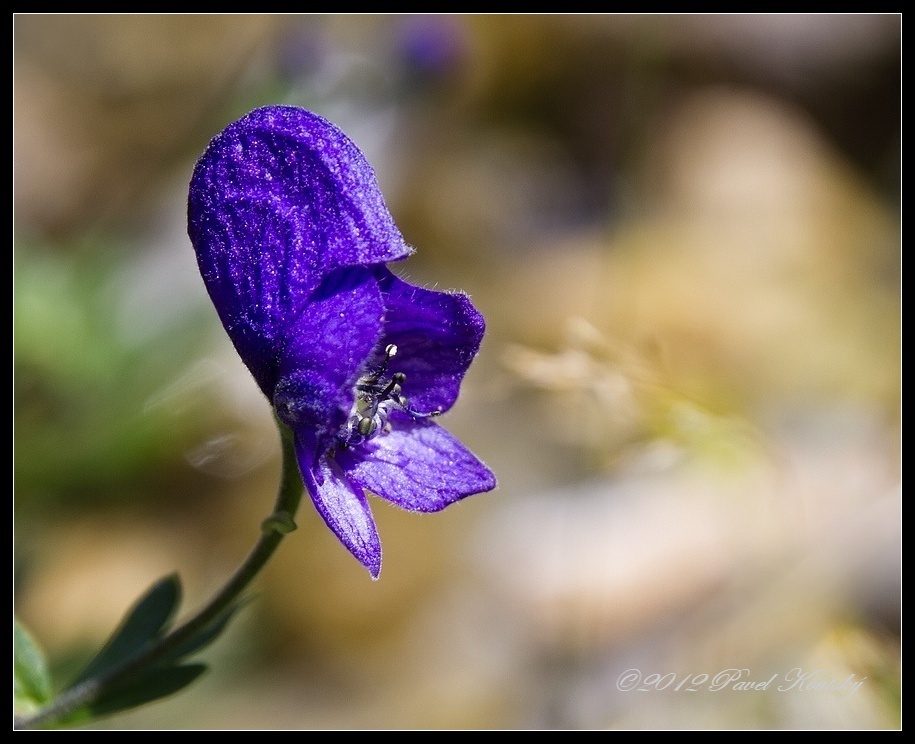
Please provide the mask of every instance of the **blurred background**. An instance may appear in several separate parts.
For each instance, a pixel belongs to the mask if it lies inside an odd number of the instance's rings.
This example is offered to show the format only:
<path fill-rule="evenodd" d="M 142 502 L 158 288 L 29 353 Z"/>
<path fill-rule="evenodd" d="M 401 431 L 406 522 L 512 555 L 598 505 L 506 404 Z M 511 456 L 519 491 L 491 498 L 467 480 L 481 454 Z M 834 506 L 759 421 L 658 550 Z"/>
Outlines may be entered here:
<path fill-rule="evenodd" d="M 103 642 L 131 603 L 159 577 L 177 570 L 185 585 L 185 613 L 201 605 L 243 559 L 274 502 L 280 454 L 268 404 L 235 354 L 206 295 L 185 230 L 187 186 L 195 160 L 215 133 L 257 105 L 284 103 L 308 107 L 339 125 L 366 153 L 400 229 L 418 252 L 396 270 L 414 284 L 466 290 L 487 318 L 489 331 L 456 407 L 443 423 L 495 470 L 501 487 L 428 517 L 372 501 L 385 552 L 381 580 L 373 583 L 304 501 L 293 533 L 255 585 L 252 602 L 206 655 L 212 671 L 182 695 L 97 724 L 112 728 L 333 728 L 886 729 L 900 726 L 900 17 L 895 15 L 189 16 L 15 15 L 14 20 L 14 323 L 15 602 L 17 614 L 46 650 L 60 683 Z M 858 690 L 728 690 L 620 689 L 624 672 L 685 677 L 745 667 L 744 680 L 763 681 L 799 668 L 817 679 L 862 682 Z"/>

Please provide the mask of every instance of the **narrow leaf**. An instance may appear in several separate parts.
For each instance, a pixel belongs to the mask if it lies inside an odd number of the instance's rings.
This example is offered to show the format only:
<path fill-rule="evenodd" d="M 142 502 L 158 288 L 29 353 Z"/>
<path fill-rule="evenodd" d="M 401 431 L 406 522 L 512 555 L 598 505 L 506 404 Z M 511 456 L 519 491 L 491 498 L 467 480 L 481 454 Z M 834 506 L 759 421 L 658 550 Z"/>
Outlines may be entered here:
<path fill-rule="evenodd" d="M 94 717 L 102 716 L 142 705 L 171 695 L 188 686 L 207 670 L 207 666 L 203 664 L 189 664 L 188 665 L 161 667 L 150 670 L 125 686 L 119 688 L 108 695 L 104 695 L 88 707 L 89 714 Z"/>
<path fill-rule="evenodd" d="M 25 629 L 15 619 L 14 627 L 14 712 L 18 715 L 25 715 L 35 711 L 50 700 L 52 695 L 51 684 L 43 654 Z"/>
<path fill-rule="evenodd" d="M 133 607 L 125 617 L 121 624 L 103 648 L 71 685 L 72 686 L 101 674 L 133 656 L 159 635 L 167 628 L 176 613 L 181 597 L 181 586 L 179 577 L 173 574 L 158 581 Z"/>
<path fill-rule="evenodd" d="M 222 634 L 237 611 L 246 602 L 240 601 L 232 605 L 213 621 L 169 656 L 173 661 L 178 661 L 205 648 Z"/>

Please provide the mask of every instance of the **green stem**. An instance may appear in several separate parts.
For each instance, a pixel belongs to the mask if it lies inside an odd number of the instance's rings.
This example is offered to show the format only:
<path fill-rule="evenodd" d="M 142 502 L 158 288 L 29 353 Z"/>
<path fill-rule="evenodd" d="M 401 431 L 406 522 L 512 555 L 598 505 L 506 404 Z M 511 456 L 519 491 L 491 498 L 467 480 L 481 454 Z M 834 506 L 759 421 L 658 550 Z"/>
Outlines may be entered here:
<path fill-rule="evenodd" d="M 282 473 L 280 486 L 273 514 L 263 522 L 261 536 L 246 559 L 227 583 L 199 613 L 181 625 L 133 658 L 93 679 L 89 679 L 65 691 L 47 706 L 33 715 L 16 720 L 16 729 L 35 729 L 55 723 L 69 714 L 98 700 L 103 693 L 118 686 L 138 672 L 163 660 L 206 628 L 230 607 L 266 564 L 286 534 L 295 529 L 294 518 L 301 499 L 303 487 L 295 456 L 293 434 L 285 425 L 277 421 L 282 443 Z"/>

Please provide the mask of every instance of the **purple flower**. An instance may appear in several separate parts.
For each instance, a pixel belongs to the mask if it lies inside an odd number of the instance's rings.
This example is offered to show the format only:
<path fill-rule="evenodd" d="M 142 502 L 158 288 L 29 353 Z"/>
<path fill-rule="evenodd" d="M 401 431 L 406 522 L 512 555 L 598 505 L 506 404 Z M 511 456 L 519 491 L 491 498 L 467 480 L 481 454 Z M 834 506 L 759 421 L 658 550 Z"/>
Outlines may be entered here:
<path fill-rule="evenodd" d="M 408 510 L 434 512 L 464 497 L 496 487 L 493 473 L 432 418 L 454 405 L 463 376 L 479 348 L 486 324 L 466 295 L 428 290 L 401 281 L 385 265 L 411 254 L 385 205 L 373 172 L 360 150 L 338 128 L 311 112 L 290 106 L 272 106 L 254 110 L 216 136 L 196 165 L 190 185 L 188 230 L 206 287 L 231 340 L 279 417 L 294 432 L 297 459 L 306 489 L 322 518 L 354 556 L 377 578 L 382 550 L 365 492 L 370 492 Z"/>

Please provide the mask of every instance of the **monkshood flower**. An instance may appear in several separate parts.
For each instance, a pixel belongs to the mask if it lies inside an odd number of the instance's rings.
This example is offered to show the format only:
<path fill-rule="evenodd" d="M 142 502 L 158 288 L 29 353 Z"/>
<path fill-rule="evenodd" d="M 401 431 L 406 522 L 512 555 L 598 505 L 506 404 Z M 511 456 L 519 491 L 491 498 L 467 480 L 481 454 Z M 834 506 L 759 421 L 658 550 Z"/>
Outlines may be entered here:
<path fill-rule="evenodd" d="M 485 322 L 466 295 L 429 290 L 404 282 L 385 266 L 411 254 L 383 201 L 373 170 L 357 146 L 338 128 L 310 111 L 288 106 L 268 106 L 251 112 L 214 138 L 196 165 L 190 185 L 188 229 L 206 287 L 232 342 L 279 417 L 294 433 L 296 454 L 304 485 L 318 512 L 338 538 L 376 578 L 381 568 L 381 546 L 365 492 L 370 492 L 408 510 L 434 512 L 460 499 L 496 487 L 493 473 L 433 419 L 453 406 L 463 377 L 480 346 Z"/>

